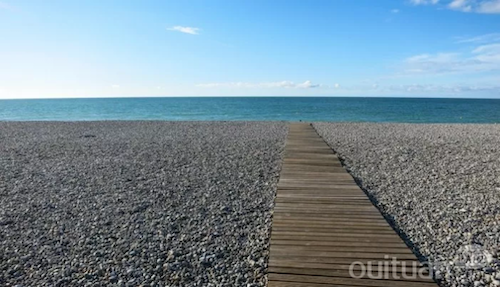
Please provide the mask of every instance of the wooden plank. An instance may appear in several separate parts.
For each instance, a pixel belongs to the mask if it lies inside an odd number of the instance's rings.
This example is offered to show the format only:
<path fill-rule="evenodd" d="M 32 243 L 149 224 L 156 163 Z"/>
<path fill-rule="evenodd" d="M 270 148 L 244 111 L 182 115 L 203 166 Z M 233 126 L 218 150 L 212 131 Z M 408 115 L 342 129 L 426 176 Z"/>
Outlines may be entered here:
<path fill-rule="evenodd" d="M 300 251 L 333 251 L 355 252 L 384 253 L 388 253 L 392 252 L 397 253 L 413 254 L 407 247 L 403 245 L 397 246 L 388 246 L 384 247 L 378 246 L 361 246 L 357 245 L 351 246 L 334 246 L 326 245 L 328 246 L 302 244 L 295 242 L 295 244 L 286 244 L 286 241 L 279 241 L 278 243 L 274 242 L 272 248 L 282 248 L 283 250 Z"/>
<path fill-rule="evenodd" d="M 273 266 L 269 268 L 269 272 L 272 273 L 290 274 L 305 275 L 325 276 L 330 277 L 340 277 L 351 278 L 351 272 L 355 274 L 360 274 L 360 269 L 356 270 L 352 269 L 350 273 L 349 269 L 336 269 L 314 268 L 307 268 L 285 267 L 281 267 Z M 382 276 L 386 275 L 387 277 L 397 281 L 407 272 L 401 268 L 396 268 L 387 273 L 382 275 Z M 429 278 L 422 278 L 422 282 L 434 282 Z M 428 272 L 424 273 L 428 276 Z M 364 278 L 368 278 L 368 276 L 364 276 Z M 415 271 L 418 272 L 418 270 Z"/>
<path fill-rule="evenodd" d="M 322 269 L 326 270 L 349 271 L 347 270 L 360 271 L 364 269 L 359 265 L 350 266 L 350 264 L 340 264 L 342 263 L 335 264 L 317 263 L 303 262 L 299 263 L 291 261 L 283 260 L 273 260 L 275 259 L 269 261 L 269 270 L 273 269 L 276 271 L 276 268 L 292 268 L 303 269 L 307 274 L 307 270 L 316 269 L 314 270 Z M 409 274 L 414 271 L 420 272 L 425 275 L 429 275 L 428 268 L 417 263 L 416 265 L 411 264 L 407 266 L 394 266 L 394 270 L 397 275 L 402 273 Z M 431 281 L 427 278 L 422 278 L 423 281 Z M 300 271 L 296 271 L 294 272 L 300 274 Z M 285 272 L 273 272 L 276 273 L 283 273 Z"/>
<path fill-rule="evenodd" d="M 325 196 L 319 197 L 315 197 L 311 198 L 307 196 L 297 195 L 281 195 L 277 196 L 275 202 L 278 203 L 290 203 L 307 204 L 311 204 L 332 205 L 337 205 L 341 204 L 352 205 L 356 205 L 365 203 L 368 199 L 361 198 L 344 196 L 344 197 L 340 196 L 334 197 L 335 196 L 329 197 Z"/>
<path fill-rule="evenodd" d="M 358 186 L 342 165 L 337 156 L 308 123 L 291 124 L 284 152 L 284 156 L 273 214 L 268 275 L 268 286 L 285 287 L 370 286 L 374 287 L 391 286 L 403 286 L 416 287 L 437 286 L 433 280 L 423 277 L 401 279 L 402 276 L 387 276 L 387 278 L 376 278 L 367 275 L 361 278 L 352 277 L 349 269 L 361 271 L 361 266 L 351 264 L 357 262 L 365 264 L 372 263 L 390 267 L 393 272 L 400 275 L 407 270 L 400 265 L 404 263 L 415 274 L 424 270 L 416 257 Z M 391 261 L 394 256 L 398 260 L 396 265 Z"/>
<path fill-rule="evenodd" d="M 402 281 L 386 279 L 388 280 L 380 279 L 362 279 L 339 277 L 316 276 L 304 275 L 289 274 L 273 273 L 269 273 L 268 276 L 269 282 L 274 281 L 272 280 L 278 281 L 291 282 L 308 283 L 331 284 L 341 284 L 349 286 L 361 286 L 384 287 L 394 286 L 395 287 L 426 287 L 430 286 L 437 287 L 436 283 L 432 282 L 433 283 L 427 282 L 422 280 L 421 282 L 416 281 L 400 280 Z"/>
<path fill-rule="evenodd" d="M 285 247 L 286 248 L 271 246 L 271 252 L 277 255 L 288 256 L 315 257 L 336 258 L 361 259 L 375 259 L 384 260 L 395 257 L 404 260 L 410 260 L 415 258 L 413 253 L 404 252 L 400 253 L 396 252 L 398 250 L 393 250 L 387 253 L 367 252 L 338 251 L 312 250 L 301 250 L 289 248 Z"/>
<path fill-rule="evenodd" d="M 316 222 L 304 219 L 302 220 L 287 220 L 281 219 L 273 222 L 273 228 L 286 227 L 294 227 L 301 228 L 305 230 L 318 228 L 333 229 L 331 230 L 340 229 L 344 230 L 349 227 L 354 232 L 358 230 L 366 230 L 367 232 L 374 231 L 384 230 L 388 232 L 395 232 L 392 228 L 385 225 L 381 222 L 377 225 L 369 223 L 368 224 L 360 223 L 354 222 L 356 223 L 351 224 L 347 221 L 345 224 L 341 224 L 341 222 Z"/>
<path fill-rule="evenodd" d="M 290 171 L 295 171 L 314 172 L 318 172 L 316 171 L 325 172 L 345 172 L 345 169 L 341 166 L 333 166 L 329 167 L 319 166 L 321 167 L 309 166 L 307 167 L 300 164 L 296 164 L 288 163 L 287 164 L 282 166 L 282 170 L 283 172 Z"/>
<path fill-rule="evenodd" d="M 289 191 L 297 190 L 304 191 L 302 192 L 316 193 L 317 190 L 323 190 L 330 193 L 342 191 L 351 192 L 356 191 L 362 193 L 360 194 L 364 194 L 362 190 L 357 186 L 353 184 L 332 184 L 325 186 L 318 186 L 310 187 L 312 186 L 306 184 L 300 185 L 294 185 L 290 184 L 287 186 L 284 184 L 278 186 L 278 192 L 281 190 L 291 190 Z"/>
<path fill-rule="evenodd" d="M 345 219 L 347 219 L 352 223 L 365 223 L 376 224 L 378 223 L 383 224 L 387 224 L 384 218 L 378 218 L 374 217 L 370 218 L 356 217 L 346 217 L 338 216 L 334 217 L 328 214 L 324 215 L 317 215 L 294 213 L 284 213 L 278 212 L 273 215 L 276 220 L 288 219 L 301 220 L 307 220 L 311 222 L 318 222 L 324 223 L 328 222 L 338 224 L 342 222 L 349 222 Z"/>
<path fill-rule="evenodd" d="M 318 210 L 326 212 L 330 211 L 333 212 L 340 209 L 346 209 L 352 211 L 353 209 L 357 211 L 360 210 L 373 212 L 379 216 L 379 210 L 373 206 L 365 205 L 350 204 L 345 202 L 325 202 L 321 203 L 317 202 L 313 203 L 299 202 L 283 202 L 278 206 L 281 208 L 293 208 L 296 210 L 306 209 L 309 210 L 313 209 L 314 210 Z"/>
<path fill-rule="evenodd" d="M 270 256 L 270 266 L 271 262 L 280 261 L 294 262 L 299 263 L 330 264 L 334 265 L 339 264 L 351 266 L 352 262 L 358 262 L 364 264 L 372 263 L 375 265 L 378 261 L 383 262 L 385 261 L 375 260 L 371 258 L 360 258 L 356 259 L 350 258 L 340 258 L 318 257 L 297 256 L 287 255 L 283 255 L 278 254 Z M 404 265 L 409 267 L 422 265 L 418 260 L 399 260 L 399 265 L 401 266 Z"/>
<path fill-rule="evenodd" d="M 303 231 L 313 233 L 318 233 L 322 231 L 329 233 L 340 233 L 346 230 L 346 226 L 332 227 L 314 226 L 310 226 L 287 224 L 285 225 L 279 224 L 274 225 L 272 230 L 277 232 L 280 231 L 286 232 Z M 352 232 L 355 233 L 370 235 L 374 234 L 393 234 L 394 230 L 388 228 L 386 229 L 368 229 L 361 227 L 363 228 L 352 228 Z"/>

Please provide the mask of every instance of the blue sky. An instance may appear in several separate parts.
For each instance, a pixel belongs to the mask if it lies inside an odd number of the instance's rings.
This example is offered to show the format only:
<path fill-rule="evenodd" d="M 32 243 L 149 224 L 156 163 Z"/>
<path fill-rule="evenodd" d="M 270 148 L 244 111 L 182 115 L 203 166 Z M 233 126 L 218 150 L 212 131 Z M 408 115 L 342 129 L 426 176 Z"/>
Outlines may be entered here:
<path fill-rule="evenodd" d="M 153 96 L 397 96 L 420 97 L 500 97 L 500 0 L 321 0 L 308 1 L 298 0 L 156 1 L 72 1 L 0 0 L 0 98 Z"/>

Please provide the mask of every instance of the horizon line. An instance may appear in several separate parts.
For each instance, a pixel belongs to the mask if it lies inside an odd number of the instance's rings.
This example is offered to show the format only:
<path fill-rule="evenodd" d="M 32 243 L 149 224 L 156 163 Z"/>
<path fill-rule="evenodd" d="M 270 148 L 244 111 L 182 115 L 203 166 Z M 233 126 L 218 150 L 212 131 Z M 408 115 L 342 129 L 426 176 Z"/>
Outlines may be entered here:
<path fill-rule="evenodd" d="M 10 98 L 6 98 L 0 97 L 0 100 L 69 100 L 73 99 L 77 100 L 86 99 L 141 99 L 164 98 L 372 98 L 405 99 L 449 99 L 492 100 L 500 100 L 500 96 L 498 97 L 470 97 L 436 96 L 356 96 L 287 96 L 214 96 L 209 96 L 101 96 L 79 97 L 30 97 Z"/>

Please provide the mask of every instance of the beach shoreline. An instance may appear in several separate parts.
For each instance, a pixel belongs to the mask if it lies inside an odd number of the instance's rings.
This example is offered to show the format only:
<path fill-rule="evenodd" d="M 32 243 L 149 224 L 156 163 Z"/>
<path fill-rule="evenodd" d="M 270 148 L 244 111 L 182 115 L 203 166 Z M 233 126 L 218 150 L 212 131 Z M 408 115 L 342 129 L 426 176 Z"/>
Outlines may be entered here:
<path fill-rule="evenodd" d="M 154 286 L 208 286 L 265 286 L 270 232 L 274 202 L 288 127 L 286 122 L 237 122 L 100 121 L 96 122 L 0 122 L 0 244 L 0 285 L 80 285 L 100 283 L 113 286 L 147 284 Z M 492 285 L 500 274 L 498 260 L 500 205 L 499 159 L 500 124 L 407 124 L 335 123 L 317 122 L 312 125 L 341 158 L 346 168 L 399 232 L 407 236 L 407 242 L 428 261 L 439 262 L 460 259 L 462 247 L 476 243 L 494 257 L 482 270 L 439 270 L 443 286 L 460 286 L 464 284 Z"/>

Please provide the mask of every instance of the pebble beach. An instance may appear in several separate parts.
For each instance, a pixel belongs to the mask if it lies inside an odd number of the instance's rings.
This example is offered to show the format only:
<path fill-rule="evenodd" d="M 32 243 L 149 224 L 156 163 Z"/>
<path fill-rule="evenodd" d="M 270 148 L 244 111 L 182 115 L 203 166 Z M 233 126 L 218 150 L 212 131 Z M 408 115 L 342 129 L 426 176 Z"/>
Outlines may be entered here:
<path fill-rule="evenodd" d="M 265 286 L 265 273 L 267 261 L 272 208 L 287 128 L 285 123 L 241 122 L 136 122 L 2 122 L 0 126 L 0 286 Z"/>
<path fill-rule="evenodd" d="M 421 253 L 421 259 L 434 264 L 436 277 L 440 278 L 440 286 L 500 286 L 500 276 L 500 164 L 500 125 L 451 124 L 387 124 L 365 123 L 314 123 L 318 132 L 337 153 L 350 173 L 357 179 L 359 185 L 370 195 L 377 206 L 417 253 Z"/>
<path fill-rule="evenodd" d="M 265 286 L 273 207 L 288 127 L 285 122 L 191 122 L 108 121 L 104 122 L 0 122 L 0 286 Z M 433 262 L 440 286 L 500 286 L 500 147 L 500 125 L 333 123 L 313 123 L 319 134 L 339 156 L 346 168 L 396 230 L 422 261 Z M 482 252 L 479 265 L 468 256 L 472 252 Z"/>

